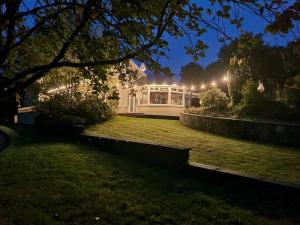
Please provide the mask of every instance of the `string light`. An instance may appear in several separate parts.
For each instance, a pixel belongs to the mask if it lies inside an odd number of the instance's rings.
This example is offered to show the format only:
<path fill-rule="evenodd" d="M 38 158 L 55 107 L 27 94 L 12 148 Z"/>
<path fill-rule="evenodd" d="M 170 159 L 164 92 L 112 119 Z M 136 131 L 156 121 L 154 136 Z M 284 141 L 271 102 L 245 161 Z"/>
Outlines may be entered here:
<path fill-rule="evenodd" d="M 201 89 L 205 89 L 205 85 L 203 83 L 201 86 Z"/>
<path fill-rule="evenodd" d="M 212 81 L 211 85 L 214 86 L 216 86 L 216 82 L 214 81 Z"/>

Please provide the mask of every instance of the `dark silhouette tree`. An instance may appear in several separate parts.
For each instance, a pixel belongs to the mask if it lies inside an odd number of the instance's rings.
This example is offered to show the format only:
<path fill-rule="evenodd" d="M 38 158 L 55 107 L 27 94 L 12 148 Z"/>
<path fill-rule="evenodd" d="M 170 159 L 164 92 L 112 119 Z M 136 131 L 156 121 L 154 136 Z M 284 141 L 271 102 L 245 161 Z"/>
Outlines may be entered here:
<path fill-rule="evenodd" d="M 205 75 L 203 67 L 200 65 L 192 62 L 182 67 L 181 68 L 180 77 L 181 75 L 181 82 L 186 85 L 190 86 L 193 85 L 197 85 L 199 86 L 201 82 L 205 79 Z"/>
<path fill-rule="evenodd" d="M 241 28 L 243 20 L 238 12 L 242 10 L 250 11 L 268 21 L 266 30 L 275 33 L 286 33 L 292 29 L 294 25 L 299 19 L 300 5 L 299 1 L 288 2 L 283 0 L 269 1 L 252 0 L 248 1 L 220 1 L 210 0 L 211 5 L 204 6 L 185 0 L 132 1 L 128 0 L 74 0 L 70 1 L 64 0 L 35 1 L 17 0 L 2 0 L 0 4 L 0 75 L 10 78 L 0 86 L 0 99 L 3 99 L 27 87 L 48 73 L 51 69 L 65 66 L 81 68 L 94 66 L 118 64 L 132 58 L 145 62 L 148 68 L 157 68 L 157 58 L 166 55 L 168 43 L 164 37 L 164 33 L 174 37 L 187 36 L 190 41 L 185 51 L 196 59 L 204 55 L 204 51 L 207 46 L 201 41 L 200 36 L 208 29 L 215 29 L 221 34 L 223 39 L 230 38 L 222 25 L 225 19 L 237 27 Z M 45 36 L 43 44 L 45 48 L 36 53 L 36 57 L 25 67 L 17 68 L 11 65 L 25 61 L 30 52 L 34 53 L 35 49 L 23 48 L 30 42 L 35 42 L 37 34 Z M 76 54 L 76 61 L 69 59 L 67 54 Z M 71 23 L 64 26 L 66 17 Z M 22 49 L 23 54 L 15 54 Z M 39 60 L 43 58 L 47 60 Z"/>

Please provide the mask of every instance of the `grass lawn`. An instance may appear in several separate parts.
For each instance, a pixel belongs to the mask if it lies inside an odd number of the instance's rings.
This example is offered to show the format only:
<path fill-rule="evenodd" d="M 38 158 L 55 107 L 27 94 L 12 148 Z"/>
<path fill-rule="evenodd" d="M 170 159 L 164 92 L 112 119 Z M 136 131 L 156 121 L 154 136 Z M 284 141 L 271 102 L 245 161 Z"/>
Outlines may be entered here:
<path fill-rule="evenodd" d="M 204 181 L 183 177 L 170 171 L 150 167 L 96 150 L 90 147 L 76 143 L 65 143 L 60 141 L 43 138 L 39 134 L 28 128 L 16 128 L 12 129 L 1 127 L 13 137 L 12 145 L 0 153 L 0 225 L 64 225 L 76 225 L 111 224 L 115 225 L 172 224 L 213 224 L 220 225 L 233 224 L 238 225 L 273 224 L 299 224 L 300 220 L 295 203 L 289 202 L 279 202 L 277 197 L 264 200 L 264 193 L 243 193 L 244 190 L 219 187 Z M 111 124 L 118 122 L 123 123 L 132 119 L 118 118 Z M 176 124 L 175 120 L 169 123 Z"/>
<path fill-rule="evenodd" d="M 260 144 L 258 143 L 223 137 L 205 132 L 197 131 L 183 126 L 179 121 L 156 119 L 123 117 L 119 116 L 114 119 L 103 124 L 91 127 L 86 130 L 86 133 L 96 135 L 102 135 L 133 140 L 148 141 L 158 143 L 191 147 L 190 157 L 190 161 L 202 163 L 242 172 L 253 175 L 257 175 L 282 181 L 296 183 L 300 184 L 300 149 L 280 146 Z"/>

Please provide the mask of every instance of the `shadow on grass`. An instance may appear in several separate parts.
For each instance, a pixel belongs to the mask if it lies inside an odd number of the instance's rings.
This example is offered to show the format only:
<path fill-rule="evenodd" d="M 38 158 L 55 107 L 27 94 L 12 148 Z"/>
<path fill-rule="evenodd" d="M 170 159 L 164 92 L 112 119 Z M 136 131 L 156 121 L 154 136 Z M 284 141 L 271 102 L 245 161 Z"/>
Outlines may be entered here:
<path fill-rule="evenodd" d="M 206 179 L 194 178 L 186 175 L 181 171 L 173 171 L 169 169 L 153 167 L 128 159 L 122 158 L 117 155 L 112 155 L 77 143 L 75 144 L 81 146 L 85 153 L 90 155 L 89 164 L 93 172 L 97 174 L 97 164 L 110 170 L 110 174 L 115 175 L 119 178 L 121 173 L 126 178 L 125 184 L 119 183 L 118 188 L 124 188 L 124 194 L 135 196 L 141 196 L 149 201 L 161 201 L 160 197 L 165 200 L 167 206 L 176 208 L 179 210 L 187 204 L 194 203 L 190 206 L 202 204 L 206 207 L 205 198 L 203 203 L 193 200 L 193 196 L 200 195 L 208 196 L 209 199 L 215 199 L 218 204 L 223 204 L 248 210 L 254 214 L 268 218 L 272 220 L 288 220 L 296 223 L 300 221 L 299 209 L 300 205 L 299 195 L 292 198 L 270 192 L 262 192 L 258 190 L 253 190 L 243 186 L 235 185 L 228 183 L 223 183 L 221 187 L 217 182 L 211 182 Z M 12 137 L 12 146 L 41 145 L 56 143 L 69 143 L 69 140 L 60 139 L 47 136 L 31 128 L 18 126 L 11 127 L 9 132 Z M 99 173 L 98 178 L 104 175 Z"/>

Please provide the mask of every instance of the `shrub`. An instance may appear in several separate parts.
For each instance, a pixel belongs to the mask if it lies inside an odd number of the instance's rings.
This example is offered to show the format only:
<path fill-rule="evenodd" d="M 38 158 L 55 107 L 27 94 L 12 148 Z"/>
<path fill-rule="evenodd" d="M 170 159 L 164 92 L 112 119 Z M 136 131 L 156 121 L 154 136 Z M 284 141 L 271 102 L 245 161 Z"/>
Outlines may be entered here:
<path fill-rule="evenodd" d="M 289 104 L 295 113 L 299 113 L 300 111 L 300 75 L 297 75 L 292 78 L 287 80 L 285 86 L 285 97 L 287 104 Z"/>
<path fill-rule="evenodd" d="M 276 101 L 270 98 L 263 93 L 257 92 L 257 83 L 249 78 L 242 87 L 242 98 L 239 104 L 235 108 L 235 112 L 241 117 L 263 118 L 268 119 L 274 119 L 287 120 L 287 116 L 289 115 L 290 111 L 287 105 L 280 101 Z"/>
<path fill-rule="evenodd" d="M 110 119 L 114 116 L 114 108 L 110 106 L 106 103 L 100 100 L 96 95 L 90 94 L 86 96 L 83 96 L 79 94 L 70 95 L 65 92 L 60 92 L 52 95 L 44 101 L 39 102 L 35 107 L 35 109 L 38 113 L 35 123 L 40 125 L 55 124 L 68 125 L 89 124 L 93 124 Z"/>
<path fill-rule="evenodd" d="M 203 108 L 204 112 L 222 112 L 227 111 L 228 107 L 229 99 L 224 92 L 217 88 L 213 88 L 201 93 L 200 94 L 200 99 L 201 107 Z"/>

